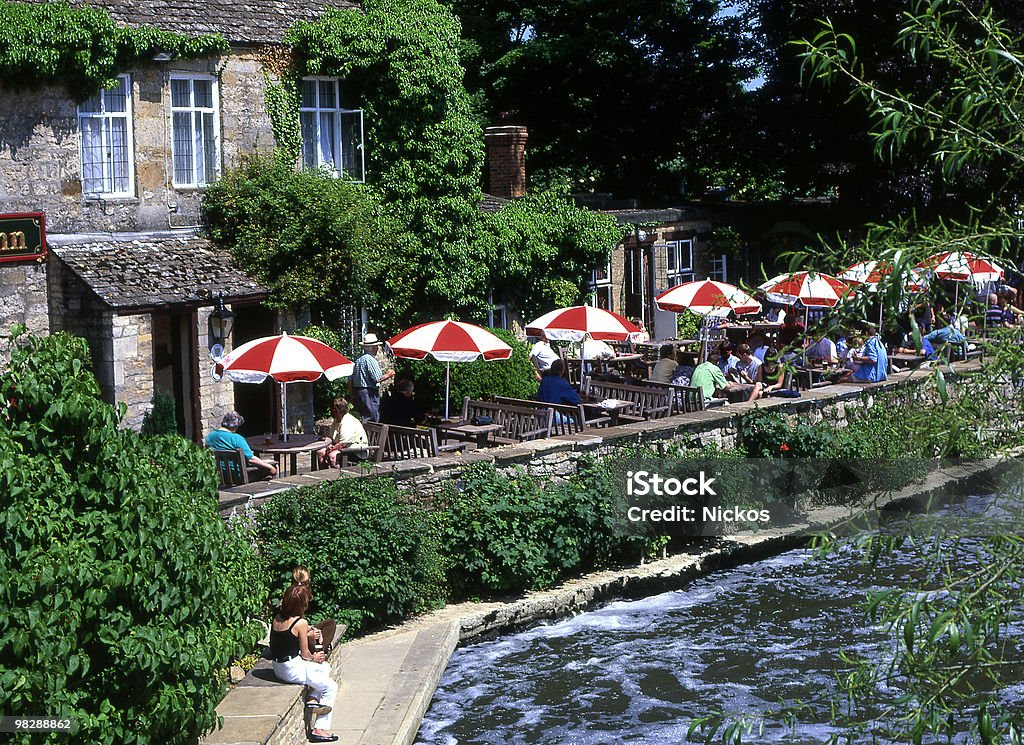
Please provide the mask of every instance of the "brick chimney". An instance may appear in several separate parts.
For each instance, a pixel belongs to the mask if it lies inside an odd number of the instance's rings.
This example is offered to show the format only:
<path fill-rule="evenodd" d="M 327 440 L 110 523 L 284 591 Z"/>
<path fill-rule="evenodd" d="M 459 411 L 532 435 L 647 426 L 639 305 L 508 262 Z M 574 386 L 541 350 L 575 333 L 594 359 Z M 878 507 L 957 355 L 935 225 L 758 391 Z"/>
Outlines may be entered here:
<path fill-rule="evenodd" d="M 505 199 L 521 197 L 525 195 L 526 172 L 525 163 L 525 146 L 528 135 L 527 127 L 510 125 L 488 127 L 484 131 L 489 177 L 489 194 Z"/>

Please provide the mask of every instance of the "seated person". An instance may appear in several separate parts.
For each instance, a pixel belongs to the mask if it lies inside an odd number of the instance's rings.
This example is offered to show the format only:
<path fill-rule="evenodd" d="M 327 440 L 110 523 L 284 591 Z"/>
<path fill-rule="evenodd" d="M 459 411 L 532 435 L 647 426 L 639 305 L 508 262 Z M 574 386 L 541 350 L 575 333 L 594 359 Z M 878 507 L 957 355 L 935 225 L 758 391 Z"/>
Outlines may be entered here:
<path fill-rule="evenodd" d="M 806 332 L 806 327 L 797 318 L 794 312 L 786 316 L 784 323 L 778 334 L 778 342 L 780 349 L 785 349 L 789 347 L 797 347 L 802 346 L 803 339 Z"/>
<path fill-rule="evenodd" d="M 1005 327 L 1004 318 L 1004 309 L 1000 304 L 998 295 L 995 293 L 988 294 L 988 304 L 984 318 L 986 328 L 1001 328 Z"/>
<path fill-rule="evenodd" d="M 538 382 L 543 372 L 547 370 L 555 360 L 559 359 L 559 355 L 553 350 L 546 334 L 543 330 L 538 330 L 538 340 L 531 349 L 529 357 L 531 362 L 535 368 Z"/>
<path fill-rule="evenodd" d="M 779 305 L 772 304 L 765 313 L 764 317 L 766 322 L 773 323 L 784 323 L 787 317 L 787 314 L 783 307 Z"/>
<path fill-rule="evenodd" d="M 413 427 L 423 424 L 426 418 L 425 412 L 414 399 L 414 383 L 408 379 L 402 379 L 396 383 L 392 392 L 381 401 L 380 414 L 380 422 L 395 425 Z"/>
<path fill-rule="evenodd" d="M 837 345 L 828 338 L 827 335 L 822 335 L 815 343 L 808 347 L 805 354 L 809 363 L 820 363 L 824 365 L 830 365 L 837 364 L 839 360 Z"/>
<path fill-rule="evenodd" d="M 758 380 L 762 386 L 761 396 L 769 395 L 772 393 L 783 390 L 785 386 L 786 371 L 780 363 L 778 352 L 774 348 L 770 348 L 766 351 L 764 363 L 759 367 L 758 371 L 759 375 Z"/>
<path fill-rule="evenodd" d="M 580 404 L 580 394 L 564 377 L 565 369 L 564 362 L 560 359 L 556 359 L 552 364 L 542 375 L 539 387 L 535 399 L 539 402 L 561 405 L 571 405 L 576 406 Z M 567 417 L 561 412 L 555 411 L 553 419 L 553 423 L 562 424 L 567 422 Z"/>
<path fill-rule="evenodd" d="M 844 374 L 841 381 L 870 383 L 881 382 L 887 379 L 888 357 L 884 345 L 879 335 L 875 324 L 869 322 L 864 324 L 865 334 L 868 337 L 863 346 L 858 352 L 852 355 L 853 361 L 857 364 L 857 368 Z"/>
<path fill-rule="evenodd" d="M 673 371 L 670 383 L 673 385 L 690 386 L 692 377 L 696 366 L 696 357 L 693 353 L 685 352 L 680 352 L 677 357 L 678 364 Z"/>
<path fill-rule="evenodd" d="M 339 397 L 332 402 L 331 411 L 333 417 L 328 444 L 317 452 L 321 465 L 340 469 L 339 458 L 343 451 L 352 449 L 357 458 L 363 459 L 367 458 L 368 437 L 361 421 L 350 413 L 350 404 L 345 398 Z"/>
<path fill-rule="evenodd" d="M 929 360 L 937 360 L 937 352 L 946 344 L 962 345 L 966 340 L 961 333 L 952 327 L 946 326 L 933 331 L 922 338 L 922 346 L 920 350 L 909 348 L 899 348 L 896 353 L 903 354 L 916 354 L 925 356 Z"/>
<path fill-rule="evenodd" d="M 730 341 L 722 341 L 719 347 L 719 356 L 717 362 L 718 367 L 727 378 L 740 360 L 733 354 L 733 347 Z"/>
<path fill-rule="evenodd" d="M 710 361 L 706 361 L 696 366 L 691 379 L 691 386 L 700 388 L 706 401 L 716 397 L 727 398 L 729 391 L 736 389 L 741 385 L 727 381 L 718 365 Z M 754 400 L 755 394 L 759 392 L 760 386 L 751 386 L 751 397 L 747 400 Z"/>
<path fill-rule="evenodd" d="M 639 330 L 638 332 L 634 332 L 629 336 L 630 341 L 636 344 L 642 343 L 650 341 L 650 335 L 646 329 L 642 320 L 639 318 L 634 317 L 634 318 L 629 319 Z"/>
<path fill-rule="evenodd" d="M 650 380 L 663 383 L 670 383 L 671 381 L 673 372 L 677 365 L 675 358 L 675 348 L 670 344 L 661 345 L 659 359 L 652 369 L 650 375 Z"/>
<path fill-rule="evenodd" d="M 614 351 L 606 342 L 594 339 L 587 333 L 581 345 L 581 358 L 583 366 L 584 374 L 590 374 L 592 366 L 589 363 L 595 360 L 609 360 L 616 356 Z"/>
<path fill-rule="evenodd" d="M 222 419 L 220 428 L 209 433 L 205 439 L 206 446 L 212 450 L 230 450 L 241 449 L 248 465 L 249 475 L 250 480 L 259 480 L 272 477 L 277 475 L 277 465 L 255 456 L 246 439 L 237 433 L 238 428 L 245 422 L 244 418 L 237 411 L 229 411 Z"/>
<path fill-rule="evenodd" d="M 756 358 L 747 344 L 743 343 L 736 347 L 736 351 L 739 356 L 738 362 L 727 377 L 731 379 L 734 385 L 730 389 L 730 393 L 741 393 L 747 396 L 747 401 L 754 401 L 762 395 L 762 387 L 759 382 L 760 376 L 759 370 L 762 365 L 761 361 Z"/>

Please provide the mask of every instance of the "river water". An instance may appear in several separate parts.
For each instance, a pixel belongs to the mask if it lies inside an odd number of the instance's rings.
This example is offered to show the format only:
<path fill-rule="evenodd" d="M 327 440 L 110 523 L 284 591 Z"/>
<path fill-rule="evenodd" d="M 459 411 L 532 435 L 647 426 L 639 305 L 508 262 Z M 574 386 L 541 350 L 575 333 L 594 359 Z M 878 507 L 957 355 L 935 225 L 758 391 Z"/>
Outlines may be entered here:
<path fill-rule="evenodd" d="M 684 743 L 691 721 L 712 709 L 753 716 L 783 700 L 809 699 L 835 688 L 835 671 L 843 667 L 840 650 L 881 660 L 891 656 L 890 635 L 866 622 L 863 605 L 869 591 L 912 584 L 922 571 L 899 552 L 871 568 L 852 549 L 846 548 L 811 562 L 809 550 L 796 550 L 752 564 L 717 572 L 693 582 L 686 589 L 631 602 L 617 602 L 563 621 L 542 624 L 519 633 L 457 649 L 440 683 L 416 741 L 422 745 L 465 743 L 550 743 L 590 745 L 601 743 Z M 795 729 L 767 722 L 765 731 L 746 742 L 822 743 L 832 733 L 825 708 Z M 1024 688 L 1012 694 L 1024 698 Z"/>

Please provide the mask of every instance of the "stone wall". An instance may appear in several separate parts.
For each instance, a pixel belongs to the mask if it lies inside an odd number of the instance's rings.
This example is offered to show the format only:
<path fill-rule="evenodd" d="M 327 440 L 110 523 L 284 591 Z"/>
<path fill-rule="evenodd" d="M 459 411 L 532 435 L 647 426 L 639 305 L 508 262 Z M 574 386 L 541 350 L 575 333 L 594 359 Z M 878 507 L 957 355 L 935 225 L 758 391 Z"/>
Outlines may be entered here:
<path fill-rule="evenodd" d="M 0 345 L 0 359 L 6 359 L 9 352 L 10 331 L 12 324 L 24 324 L 29 332 L 36 334 L 48 333 L 50 326 L 48 310 L 47 287 L 47 265 L 41 261 L 21 262 L 0 263 Z"/>
<path fill-rule="evenodd" d="M 127 410 L 123 422 L 124 426 L 139 429 L 146 413 L 151 409 L 154 392 L 154 382 L 152 365 L 153 355 L 152 316 L 146 314 L 115 316 L 111 319 L 112 355 L 111 365 L 116 402 L 126 404 Z"/>
<path fill-rule="evenodd" d="M 234 50 L 228 57 L 157 64 L 131 73 L 135 195 L 122 198 L 103 198 L 83 195 L 77 104 L 63 87 L 52 86 L 29 91 L 0 90 L 0 106 L 5 113 L 0 119 L 0 212 L 45 211 L 48 231 L 55 233 L 146 231 L 198 225 L 202 189 L 176 189 L 172 187 L 171 127 L 169 95 L 169 75 L 176 72 L 194 72 L 219 76 L 222 168 L 236 167 L 243 156 L 259 151 L 270 152 L 275 142 L 265 106 L 263 70 L 250 52 Z"/>

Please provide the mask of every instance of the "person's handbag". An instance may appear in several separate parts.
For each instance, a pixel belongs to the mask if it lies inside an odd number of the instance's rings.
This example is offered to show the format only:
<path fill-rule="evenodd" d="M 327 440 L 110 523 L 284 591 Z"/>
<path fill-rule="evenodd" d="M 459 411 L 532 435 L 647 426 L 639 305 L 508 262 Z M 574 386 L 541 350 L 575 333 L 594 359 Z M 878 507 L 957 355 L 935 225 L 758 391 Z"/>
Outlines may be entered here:
<path fill-rule="evenodd" d="M 472 425 L 477 426 L 488 425 L 493 424 L 493 417 L 486 415 L 476 415 L 472 417 L 471 422 Z"/>

